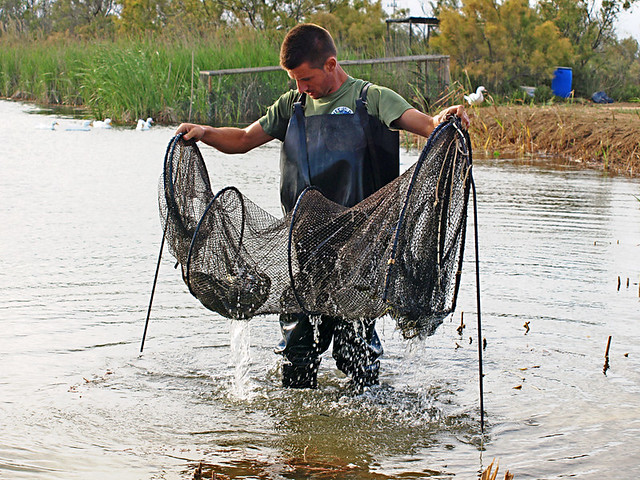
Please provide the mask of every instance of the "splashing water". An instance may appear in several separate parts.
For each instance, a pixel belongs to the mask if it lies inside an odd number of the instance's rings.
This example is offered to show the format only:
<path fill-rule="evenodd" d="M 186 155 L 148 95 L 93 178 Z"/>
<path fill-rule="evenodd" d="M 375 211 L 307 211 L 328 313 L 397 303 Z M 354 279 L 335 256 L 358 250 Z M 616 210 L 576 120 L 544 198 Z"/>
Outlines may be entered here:
<path fill-rule="evenodd" d="M 235 397 L 245 400 L 249 397 L 251 389 L 249 384 L 250 380 L 249 373 L 251 361 L 250 342 L 251 337 L 250 322 L 239 320 L 232 320 L 229 322 L 230 342 L 230 351 L 229 366 L 233 368 L 232 384 L 230 390 Z"/>
<path fill-rule="evenodd" d="M 318 344 L 320 341 L 320 336 L 319 327 L 322 318 L 321 315 L 312 315 L 308 317 L 313 328 L 313 338 L 314 344 Z"/>

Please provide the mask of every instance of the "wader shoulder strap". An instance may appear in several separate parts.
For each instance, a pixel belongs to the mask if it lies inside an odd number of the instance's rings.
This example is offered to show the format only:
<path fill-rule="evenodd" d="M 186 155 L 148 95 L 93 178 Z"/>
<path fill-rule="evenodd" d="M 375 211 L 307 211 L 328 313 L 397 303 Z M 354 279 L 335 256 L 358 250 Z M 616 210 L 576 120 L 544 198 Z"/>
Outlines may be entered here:
<path fill-rule="evenodd" d="M 361 124 L 365 134 L 366 138 L 369 155 L 369 164 L 376 191 L 383 186 L 379 170 L 381 164 L 380 163 L 371 130 L 369 115 L 366 109 L 367 101 L 367 95 L 369 87 L 371 83 L 367 82 L 362 89 L 360 97 L 356 102 L 358 112 L 360 116 Z"/>
<path fill-rule="evenodd" d="M 297 125 L 297 144 L 300 149 L 298 158 L 300 171 L 307 179 L 307 184 L 309 184 L 310 186 L 311 172 L 308 155 L 305 120 L 304 109 L 304 102 L 306 98 L 306 94 L 302 94 L 300 101 L 296 102 L 294 105 L 292 115 L 296 118 L 294 124 Z"/>

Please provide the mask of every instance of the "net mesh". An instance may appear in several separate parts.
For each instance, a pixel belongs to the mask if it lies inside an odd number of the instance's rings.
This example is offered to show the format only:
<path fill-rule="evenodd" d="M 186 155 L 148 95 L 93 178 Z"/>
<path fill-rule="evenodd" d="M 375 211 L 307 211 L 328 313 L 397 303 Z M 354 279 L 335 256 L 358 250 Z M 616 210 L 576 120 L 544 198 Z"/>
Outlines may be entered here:
<path fill-rule="evenodd" d="M 174 136 L 168 147 L 159 187 L 160 212 L 169 249 L 181 266 L 182 276 L 190 291 L 205 307 L 229 318 L 246 319 L 262 314 L 299 312 L 340 316 L 346 319 L 377 318 L 389 313 L 405 337 L 432 334 L 445 317 L 454 310 L 460 281 L 466 226 L 466 215 L 471 176 L 471 148 L 467 132 L 461 129 L 457 119 L 452 120 L 438 127 L 431 135 L 417 162 L 398 178 L 353 207 L 347 208 L 327 200 L 318 189 L 311 187 L 301 193 L 293 210 L 283 218 L 276 218 L 255 204 L 234 187 L 226 187 L 214 195 L 202 156 L 195 143 Z"/>

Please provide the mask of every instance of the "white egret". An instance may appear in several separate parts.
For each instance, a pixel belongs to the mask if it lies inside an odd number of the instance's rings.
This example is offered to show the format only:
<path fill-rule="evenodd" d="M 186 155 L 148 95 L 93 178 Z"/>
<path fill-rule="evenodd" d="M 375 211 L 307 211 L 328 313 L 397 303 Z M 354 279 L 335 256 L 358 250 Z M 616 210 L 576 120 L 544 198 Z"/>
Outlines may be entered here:
<path fill-rule="evenodd" d="M 465 95 L 464 98 L 468 103 L 470 105 L 479 105 L 484 101 L 484 97 L 483 92 L 487 91 L 486 90 L 484 86 L 479 86 L 476 91 L 475 93 L 472 93 L 468 95 Z"/>

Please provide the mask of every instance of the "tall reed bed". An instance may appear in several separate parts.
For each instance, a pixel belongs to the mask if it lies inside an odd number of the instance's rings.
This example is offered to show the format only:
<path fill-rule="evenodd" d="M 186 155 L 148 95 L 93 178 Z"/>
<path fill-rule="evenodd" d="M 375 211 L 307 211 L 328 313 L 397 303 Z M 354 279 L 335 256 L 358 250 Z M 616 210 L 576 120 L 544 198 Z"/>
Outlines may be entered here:
<path fill-rule="evenodd" d="M 112 41 L 50 40 L 37 42 L 0 40 L 0 96 L 32 101 L 42 104 L 85 105 L 96 118 L 110 117 L 114 122 L 125 123 L 149 116 L 164 122 L 191 121 L 225 123 L 237 123 L 241 117 L 272 102 L 286 85 L 286 74 L 277 72 L 260 79 L 244 77 L 224 78 L 214 84 L 211 94 L 199 78 L 199 71 L 205 69 L 219 69 L 278 64 L 278 43 L 259 33 L 237 32 L 237 35 L 213 35 L 209 38 L 190 41 L 185 39 L 156 41 L 148 39 L 137 40 L 123 39 Z"/>
<path fill-rule="evenodd" d="M 200 80 L 198 71 L 277 65 L 281 38 L 277 34 L 243 30 L 220 29 L 206 38 L 189 39 L 185 38 L 164 39 L 150 38 L 83 41 L 63 38 L 38 41 L 0 37 L 0 96 L 28 100 L 47 105 L 82 105 L 95 118 L 111 118 L 114 123 L 126 124 L 150 116 L 160 122 L 171 123 L 189 121 L 219 125 L 240 125 L 249 123 L 259 117 L 276 98 L 292 85 L 283 71 L 213 77 L 209 86 Z M 349 74 L 392 88 L 419 107 L 427 109 L 439 92 L 430 92 L 428 87 L 432 84 L 422 66 L 414 64 L 351 66 L 347 69 Z M 343 59 L 360 58 L 359 54 L 339 48 Z"/>
<path fill-rule="evenodd" d="M 45 104 L 56 103 L 72 105 L 81 104 L 82 100 L 80 93 L 81 81 L 80 77 L 87 54 L 87 50 L 82 42 L 34 42 L 9 42 L 4 40 L 0 42 L 0 95 L 34 101 Z"/>

